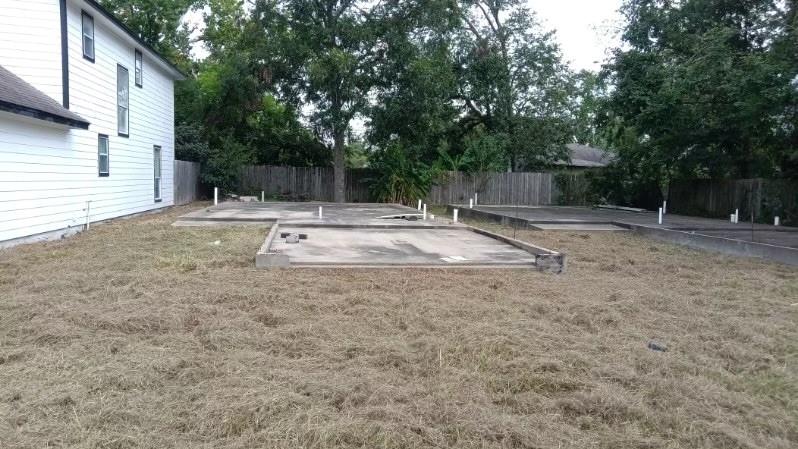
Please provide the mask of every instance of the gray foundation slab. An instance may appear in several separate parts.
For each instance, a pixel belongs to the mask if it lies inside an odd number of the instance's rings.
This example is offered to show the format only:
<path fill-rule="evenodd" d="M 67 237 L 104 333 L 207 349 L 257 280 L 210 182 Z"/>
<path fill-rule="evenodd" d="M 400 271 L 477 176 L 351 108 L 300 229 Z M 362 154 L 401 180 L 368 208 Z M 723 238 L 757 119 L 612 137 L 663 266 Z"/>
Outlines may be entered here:
<path fill-rule="evenodd" d="M 376 266 L 403 267 L 415 266 L 444 267 L 536 267 L 536 255 L 496 239 L 476 233 L 467 228 L 455 229 L 387 229 L 298 227 L 290 226 L 280 226 L 280 233 L 296 233 L 307 234 L 308 238 L 297 243 L 286 243 L 285 239 L 275 238 L 268 251 L 289 257 L 291 266 L 329 266 L 372 267 Z"/>
<path fill-rule="evenodd" d="M 382 219 L 378 217 L 393 215 L 407 215 L 419 213 L 416 209 L 396 204 L 347 204 L 325 203 L 239 202 L 226 202 L 181 216 L 179 222 L 213 222 L 236 223 L 244 222 L 255 223 L 273 223 L 278 221 L 282 224 L 290 224 L 308 226 L 333 226 L 352 227 L 356 226 L 377 227 L 437 227 L 450 225 L 444 220 L 428 220 Z M 322 207 L 322 217 L 319 219 L 318 208 Z"/>
<path fill-rule="evenodd" d="M 448 209 L 459 208 L 461 217 L 490 220 L 502 224 L 538 230 L 571 230 L 590 231 L 603 226 L 628 229 L 641 235 L 691 247 L 745 257 L 757 257 L 798 266 L 798 228 L 779 227 L 763 224 L 739 223 L 696 217 L 666 215 L 663 224 L 658 224 L 658 213 L 576 207 L 553 207 L 477 206 L 472 209 L 461 205 L 450 205 Z"/>
<path fill-rule="evenodd" d="M 189 213 L 179 218 L 175 225 L 212 225 L 273 224 L 263 245 L 256 255 L 256 266 L 260 268 L 291 267 L 415 267 L 524 268 L 557 273 L 563 272 L 565 267 L 565 255 L 469 227 L 442 217 L 419 221 L 417 209 L 395 204 L 272 203 L 248 202 L 229 202 Z M 282 234 L 305 234 L 308 238 L 297 243 L 287 243 Z M 386 215 L 400 217 L 386 219 Z M 319 217 L 319 206 L 323 211 Z"/>

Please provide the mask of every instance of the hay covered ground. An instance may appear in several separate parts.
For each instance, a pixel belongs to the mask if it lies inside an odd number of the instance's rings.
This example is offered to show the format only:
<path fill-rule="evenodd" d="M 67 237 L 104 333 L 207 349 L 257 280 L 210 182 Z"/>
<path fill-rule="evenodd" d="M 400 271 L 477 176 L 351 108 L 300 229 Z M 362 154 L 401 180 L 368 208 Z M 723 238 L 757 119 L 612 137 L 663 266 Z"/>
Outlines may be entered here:
<path fill-rule="evenodd" d="M 798 268 L 693 251 L 621 233 L 519 232 L 520 239 L 569 253 L 569 273 L 558 277 L 529 271 L 407 270 L 331 270 L 255 271 L 253 257 L 267 230 L 260 228 L 173 228 L 170 223 L 188 208 L 104 224 L 68 240 L 0 251 L 0 448 L 429 448 L 798 448 L 798 305 Z M 657 353 L 646 346 L 652 339 L 669 348 Z"/>

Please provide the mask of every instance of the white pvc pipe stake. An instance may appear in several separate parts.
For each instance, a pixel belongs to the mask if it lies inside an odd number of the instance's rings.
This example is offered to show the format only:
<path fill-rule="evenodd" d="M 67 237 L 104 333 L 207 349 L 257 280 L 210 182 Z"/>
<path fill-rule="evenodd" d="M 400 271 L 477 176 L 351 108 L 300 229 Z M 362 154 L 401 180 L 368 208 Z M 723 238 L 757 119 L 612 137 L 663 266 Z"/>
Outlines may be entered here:
<path fill-rule="evenodd" d="M 214 190 L 214 205 L 218 205 L 218 187 L 215 187 Z"/>
<path fill-rule="evenodd" d="M 774 226 L 780 226 L 780 217 L 778 216 L 777 215 L 774 219 Z"/>
<path fill-rule="evenodd" d="M 420 198 L 418 201 L 418 205 L 417 209 L 420 211 L 422 208 L 422 201 Z"/>
<path fill-rule="evenodd" d="M 658 224 L 662 225 L 663 223 L 663 209 L 661 206 L 658 211 Z"/>
<path fill-rule="evenodd" d="M 265 191 L 262 191 L 261 200 L 261 202 L 265 202 Z"/>
<path fill-rule="evenodd" d="M 475 193 L 474 198 L 474 204 L 477 205 L 478 205 L 478 193 Z"/>
<path fill-rule="evenodd" d="M 663 211 L 663 215 L 666 215 L 667 213 L 667 201 L 663 201 L 663 208 L 662 206 Z"/>
<path fill-rule="evenodd" d="M 736 209 L 735 212 L 735 216 L 734 223 L 739 223 L 739 209 Z"/>
<path fill-rule="evenodd" d="M 423 220 L 427 220 L 427 205 L 425 204 L 423 204 Z"/>
<path fill-rule="evenodd" d="M 323 217 L 323 207 L 321 206 L 319 206 L 318 211 L 318 215 L 319 219 L 322 219 Z"/>
<path fill-rule="evenodd" d="M 90 210 L 91 200 L 87 201 L 86 214 L 86 224 L 85 226 L 87 232 L 90 228 Z"/>
<path fill-rule="evenodd" d="M 730 217 L 730 221 L 732 224 L 735 223 L 735 214 L 731 214 Z"/>
<path fill-rule="evenodd" d="M 454 209 L 453 212 L 453 222 L 456 223 L 458 222 L 459 209 Z"/>
<path fill-rule="evenodd" d="M 469 204 L 469 208 L 472 209 L 473 209 L 474 202 L 473 199 L 470 199 Z"/>

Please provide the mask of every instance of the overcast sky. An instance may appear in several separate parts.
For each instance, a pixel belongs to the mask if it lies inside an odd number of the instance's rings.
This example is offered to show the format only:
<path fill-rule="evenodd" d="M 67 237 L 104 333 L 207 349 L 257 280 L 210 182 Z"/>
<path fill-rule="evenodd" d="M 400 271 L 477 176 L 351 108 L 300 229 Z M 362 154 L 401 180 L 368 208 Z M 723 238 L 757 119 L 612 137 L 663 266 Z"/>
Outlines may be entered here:
<path fill-rule="evenodd" d="M 536 13 L 540 22 L 546 29 L 555 30 L 564 55 L 574 69 L 587 69 L 598 70 L 606 57 L 606 50 L 615 46 L 618 42 L 616 30 L 620 22 L 621 16 L 617 13 L 623 0 L 527 0 L 530 6 Z"/>

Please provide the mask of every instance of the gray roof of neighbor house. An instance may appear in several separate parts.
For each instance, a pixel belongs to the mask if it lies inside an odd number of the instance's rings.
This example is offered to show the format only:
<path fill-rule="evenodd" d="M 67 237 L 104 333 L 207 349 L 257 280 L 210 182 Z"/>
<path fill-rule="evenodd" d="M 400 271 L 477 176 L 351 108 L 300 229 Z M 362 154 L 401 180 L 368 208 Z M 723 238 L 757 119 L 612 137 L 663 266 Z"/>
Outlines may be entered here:
<path fill-rule="evenodd" d="M 604 167 L 614 160 L 614 156 L 605 150 L 584 145 L 578 144 L 566 144 L 569 153 L 570 161 L 559 161 L 556 165 L 564 165 L 572 167 L 587 168 L 600 167 Z"/>
<path fill-rule="evenodd" d="M 20 115 L 69 126 L 75 128 L 88 129 L 90 123 L 79 115 L 70 111 L 54 100 L 0 65 L 0 110 Z"/>

